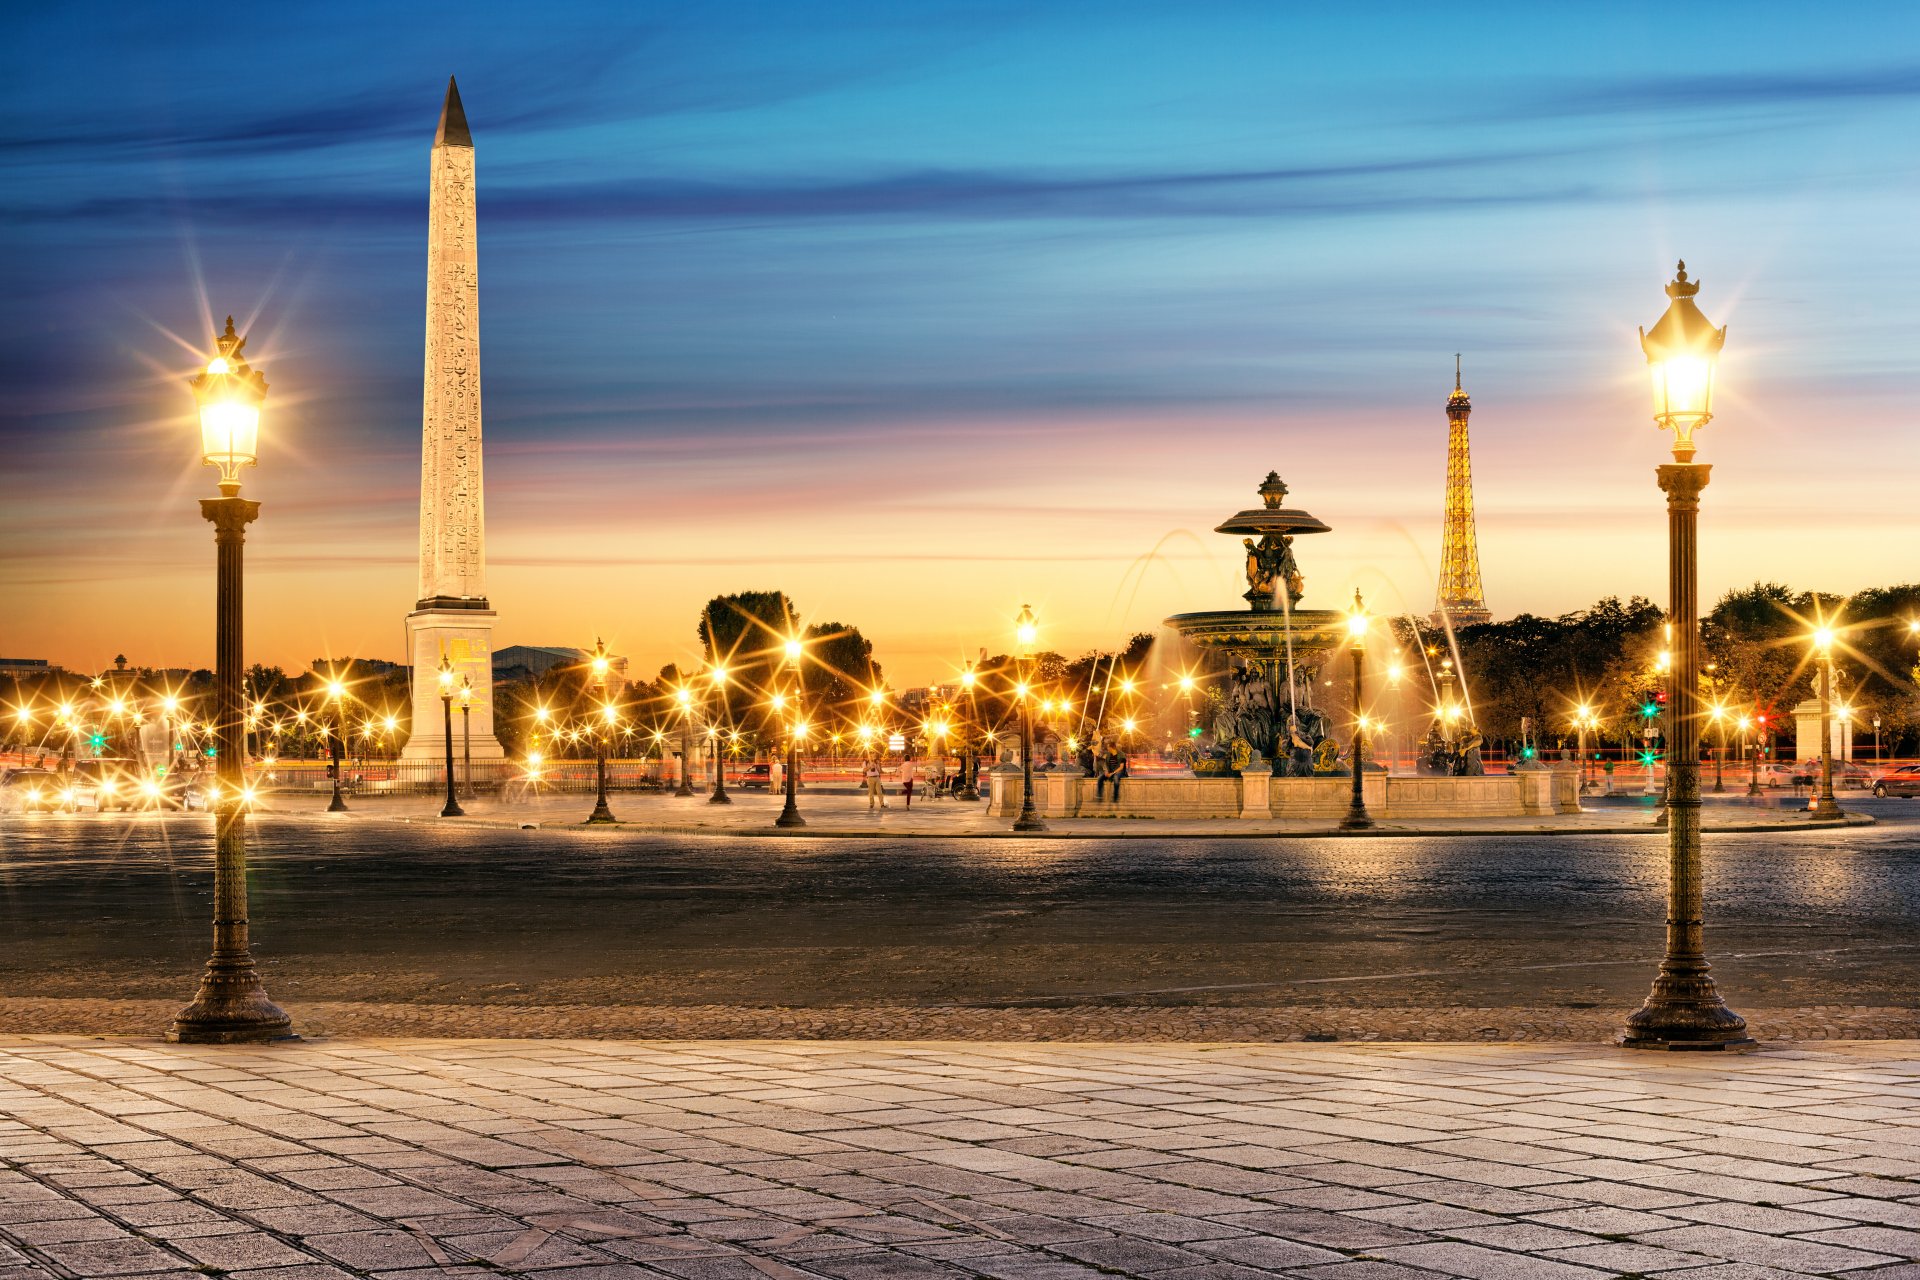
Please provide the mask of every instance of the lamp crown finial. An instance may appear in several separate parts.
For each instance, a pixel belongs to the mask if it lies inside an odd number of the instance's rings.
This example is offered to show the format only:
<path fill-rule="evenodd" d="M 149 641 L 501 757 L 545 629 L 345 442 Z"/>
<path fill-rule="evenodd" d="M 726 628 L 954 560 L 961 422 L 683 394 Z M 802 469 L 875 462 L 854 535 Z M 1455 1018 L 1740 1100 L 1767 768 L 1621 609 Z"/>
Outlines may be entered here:
<path fill-rule="evenodd" d="M 1684 260 L 1678 260 L 1676 268 L 1676 275 L 1674 281 L 1667 285 L 1665 291 L 1670 298 L 1694 297 L 1700 289 L 1700 280 L 1689 280 Z"/>

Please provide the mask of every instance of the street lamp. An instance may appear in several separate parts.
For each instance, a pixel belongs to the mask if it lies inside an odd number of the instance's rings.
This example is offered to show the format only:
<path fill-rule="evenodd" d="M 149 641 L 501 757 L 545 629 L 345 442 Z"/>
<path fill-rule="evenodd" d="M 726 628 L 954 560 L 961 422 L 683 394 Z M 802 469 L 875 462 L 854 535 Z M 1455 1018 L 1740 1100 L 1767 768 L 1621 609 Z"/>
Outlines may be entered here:
<path fill-rule="evenodd" d="M 463 741 L 462 746 L 462 783 L 466 798 L 473 799 L 475 795 L 471 770 L 470 737 L 470 725 L 471 703 L 474 690 L 469 675 L 463 675 L 459 696 L 462 714 Z"/>
<path fill-rule="evenodd" d="M 439 694 L 443 706 L 444 755 L 446 801 L 440 816 L 446 817 L 464 816 L 464 811 L 457 801 L 452 740 L 452 702 L 455 695 L 454 676 L 456 672 L 444 647 L 437 673 Z"/>
<path fill-rule="evenodd" d="M 594 734 L 596 758 L 596 782 L 597 790 L 595 807 L 586 822 L 590 824 L 611 824 L 617 821 L 608 804 L 607 789 L 607 736 L 615 719 L 614 707 L 606 701 L 610 662 L 602 639 L 597 638 L 595 650 L 591 660 L 591 672 L 601 700 L 603 723 Z"/>
<path fill-rule="evenodd" d="M 966 707 L 963 713 L 962 743 L 963 753 L 961 761 L 962 775 L 958 798 L 964 801 L 979 801 L 977 779 L 979 764 L 979 746 L 975 738 L 978 722 L 976 696 L 977 677 L 973 659 L 968 659 L 960 678 L 966 697 Z"/>
<path fill-rule="evenodd" d="M 1688 281 L 1683 263 L 1666 289 L 1671 304 L 1653 328 L 1640 334 L 1652 379 L 1656 424 L 1673 432 L 1673 463 L 1660 465 L 1656 473 L 1668 505 L 1670 610 L 1674 660 L 1668 677 L 1670 710 L 1668 809 L 1669 874 L 1665 954 L 1645 1004 L 1629 1018 L 1622 1043 L 1631 1048 L 1675 1050 L 1720 1050 L 1751 1047 L 1744 1019 L 1728 1008 L 1716 990 L 1704 952 L 1700 822 L 1698 690 L 1699 654 L 1696 533 L 1700 494 L 1708 482 L 1710 465 L 1694 463 L 1693 432 L 1710 421 L 1713 372 L 1726 332 L 1711 325 L 1693 303 L 1700 284 Z"/>
<path fill-rule="evenodd" d="M 346 692 L 345 684 L 336 678 L 330 678 L 326 685 L 326 696 L 332 712 L 333 730 L 333 740 L 329 745 L 329 755 L 333 757 L 336 750 L 340 753 L 332 761 L 332 796 L 327 812 L 347 812 L 348 808 L 343 796 L 341 775 L 345 766 L 345 736 L 342 701 Z"/>
<path fill-rule="evenodd" d="M 1339 825 L 1342 830 L 1367 829 L 1374 825 L 1367 811 L 1363 791 L 1363 779 L 1366 742 L 1366 722 L 1363 712 L 1365 643 L 1369 622 L 1360 593 L 1356 589 L 1352 609 L 1347 618 L 1347 628 L 1352 666 L 1352 705 L 1354 724 L 1351 751 L 1351 785 L 1349 806 Z"/>
<path fill-rule="evenodd" d="M 1585 795 L 1590 789 L 1587 744 L 1587 733 L 1595 719 L 1591 706 L 1584 703 L 1578 706 L 1574 719 L 1577 735 L 1577 747 L 1579 774 L 1578 792 Z"/>
<path fill-rule="evenodd" d="M 1724 793 L 1723 770 L 1723 760 L 1726 743 L 1726 733 L 1725 724 L 1727 713 L 1724 705 L 1717 702 L 1710 709 L 1709 713 L 1716 730 L 1715 769 L 1714 794 Z"/>
<path fill-rule="evenodd" d="M 1807 810 L 1813 819 L 1836 819 L 1843 816 L 1835 800 L 1832 778 L 1832 696 L 1834 631 L 1822 625 L 1813 632 L 1812 641 L 1820 674 L 1819 691 L 1821 718 L 1821 767 L 1818 794 Z"/>
<path fill-rule="evenodd" d="M 722 745 L 719 725 L 710 716 L 708 734 L 714 758 L 715 774 L 714 786 L 709 798 L 709 804 L 732 804 L 725 786 L 725 751 Z M 709 675 L 713 696 L 720 697 L 722 709 L 726 707 L 725 686 L 728 676 L 725 666 L 716 666 Z"/>
<path fill-rule="evenodd" d="M 1012 828 L 1020 832 L 1039 832 L 1047 829 L 1036 807 L 1034 797 L 1034 776 L 1032 763 L 1033 741 L 1032 713 L 1029 683 L 1037 633 L 1037 621 L 1030 605 L 1023 605 L 1015 624 L 1020 678 L 1016 688 L 1016 695 L 1020 709 L 1021 751 L 1023 787 L 1021 811 Z"/>
<path fill-rule="evenodd" d="M 804 827 L 807 823 L 798 810 L 796 801 L 797 781 L 797 740 L 804 727 L 799 672 L 803 649 L 800 639 L 790 636 L 785 640 L 783 668 L 794 705 L 791 714 L 782 714 L 786 734 L 784 785 L 784 807 L 773 824 L 782 828 Z M 776 712 L 784 712 L 784 697 L 775 694 Z"/>
<path fill-rule="evenodd" d="M 217 555 L 215 704 L 218 741 L 216 752 L 214 907 L 212 951 L 193 1002 L 176 1015 L 168 1038 L 181 1043 L 253 1043 L 292 1036 L 290 1017 L 268 998 L 251 953 L 246 878 L 243 667 L 243 550 L 246 525 L 258 517 L 259 503 L 240 498 L 239 469 L 256 463 L 260 413 L 267 387 L 262 373 L 249 367 L 242 354 L 245 343 L 228 316 L 225 333 L 217 339 L 218 353 L 191 384 L 199 409 L 204 463 L 218 468 L 220 499 L 200 499 L 201 514 L 215 526 Z"/>
<path fill-rule="evenodd" d="M 1750 797 L 1759 797 L 1762 793 L 1758 778 L 1758 764 L 1759 756 L 1754 731 L 1754 720 L 1748 716 L 1742 716 L 1738 724 L 1742 734 L 1743 750 L 1747 756 L 1749 765 L 1749 781 L 1746 794 Z"/>

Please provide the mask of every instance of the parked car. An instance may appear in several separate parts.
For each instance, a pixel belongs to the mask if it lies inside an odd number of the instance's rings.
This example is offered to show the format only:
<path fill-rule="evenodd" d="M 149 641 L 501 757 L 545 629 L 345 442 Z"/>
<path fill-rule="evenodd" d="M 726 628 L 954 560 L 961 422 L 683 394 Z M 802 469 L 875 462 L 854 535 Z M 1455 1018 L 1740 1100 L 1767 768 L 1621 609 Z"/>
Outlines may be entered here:
<path fill-rule="evenodd" d="M 733 785 L 741 789 L 771 789 L 771 763 L 754 763 L 749 765 Z"/>
<path fill-rule="evenodd" d="M 1887 770 L 1874 779 L 1871 793 L 1878 798 L 1892 797 L 1911 798 L 1920 797 L 1920 764 L 1911 764 Z"/>
<path fill-rule="evenodd" d="M 1821 761 L 1816 758 L 1802 761 L 1764 764 L 1759 768 L 1759 779 L 1763 785 L 1809 788 L 1818 786 L 1821 774 Z M 1869 785 L 1870 777 L 1868 770 L 1850 761 L 1834 760 L 1833 765 L 1833 781 L 1836 789 L 1864 789 Z"/>
<path fill-rule="evenodd" d="M 0 813 L 54 812 L 61 808 L 63 787 L 59 775 L 44 769 L 17 768 L 7 770 L 0 778 Z"/>

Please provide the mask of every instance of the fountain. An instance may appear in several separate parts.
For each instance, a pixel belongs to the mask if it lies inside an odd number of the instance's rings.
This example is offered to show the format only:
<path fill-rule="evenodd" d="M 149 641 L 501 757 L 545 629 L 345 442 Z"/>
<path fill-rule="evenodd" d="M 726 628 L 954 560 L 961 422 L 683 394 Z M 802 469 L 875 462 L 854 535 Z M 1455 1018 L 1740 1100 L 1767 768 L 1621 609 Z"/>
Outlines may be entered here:
<path fill-rule="evenodd" d="M 1313 705 L 1313 688 L 1326 654 L 1340 642 L 1345 616 L 1337 611 L 1298 608 L 1306 584 L 1291 547 L 1296 536 L 1329 532 L 1329 526 L 1304 510 L 1282 506 L 1290 490 L 1274 471 L 1257 487 L 1262 506 L 1239 512 L 1216 528 L 1216 532 L 1244 535 L 1248 608 L 1177 614 L 1165 621 L 1199 652 L 1222 684 L 1217 710 L 1206 727 L 1214 745 L 1212 757 L 1194 761 L 1199 774 L 1238 767 L 1256 758 L 1281 762 L 1282 773 L 1310 773 L 1313 750 L 1326 738 L 1326 719 Z"/>

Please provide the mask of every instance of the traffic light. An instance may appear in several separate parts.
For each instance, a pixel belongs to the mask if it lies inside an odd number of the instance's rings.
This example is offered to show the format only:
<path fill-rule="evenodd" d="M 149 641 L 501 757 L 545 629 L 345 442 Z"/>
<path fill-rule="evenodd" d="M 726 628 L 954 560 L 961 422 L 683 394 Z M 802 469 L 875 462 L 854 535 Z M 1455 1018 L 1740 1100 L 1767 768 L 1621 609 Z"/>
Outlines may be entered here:
<path fill-rule="evenodd" d="M 1654 692 L 1654 702 L 1660 707 L 1664 708 L 1667 703 L 1667 693 L 1663 688 Z"/>
<path fill-rule="evenodd" d="M 1647 700 L 1642 703 L 1640 710 L 1643 718 L 1650 720 L 1659 714 L 1659 707 L 1657 703 L 1651 700 Z"/>
<path fill-rule="evenodd" d="M 1197 725 L 1189 729 L 1188 734 L 1188 738 L 1196 739 L 1202 736 L 1203 730 Z"/>
<path fill-rule="evenodd" d="M 93 733 L 89 739 L 89 745 L 91 749 L 96 755 L 103 751 L 106 745 L 106 739 L 104 735 L 100 733 Z"/>

